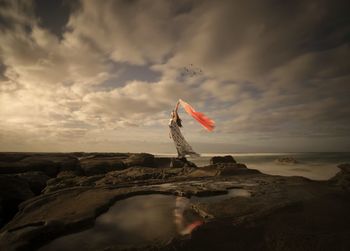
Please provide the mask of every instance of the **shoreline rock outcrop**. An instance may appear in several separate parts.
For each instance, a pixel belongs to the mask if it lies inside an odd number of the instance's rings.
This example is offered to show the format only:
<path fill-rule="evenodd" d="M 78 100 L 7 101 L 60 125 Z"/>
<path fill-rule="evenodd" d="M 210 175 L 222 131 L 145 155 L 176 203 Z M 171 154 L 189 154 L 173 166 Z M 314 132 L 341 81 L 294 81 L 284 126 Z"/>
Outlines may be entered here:
<path fill-rule="evenodd" d="M 20 177 L 12 175 L 0 175 L 0 227 L 2 226 L 12 219 L 13 216 L 17 213 L 19 204 L 35 196 L 34 192 L 30 188 L 30 186 L 26 180 Z"/>
<path fill-rule="evenodd" d="M 237 163 L 235 159 L 230 155 L 225 155 L 227 156 L 215 156 L 210 159 L 210 164 L 212 165 L 220 163 Z"/>
<path fill-rule="evenodd" d="M 52 154 L 18 154 L 0 156 L 0 163 L 11 163 L 14 173 L 0 173 L 0 224 L 4 225 L 0 231 L 0 250 L 35 250 L 61 236 L 82 231 L 92 227 L 97 217 L 107 211 L 114 202 L 136 195 L 159 194 L 187 197 L 191 202 L 191 208 L 201 215 L 204 224 L 193 231 L 190 238 L 176 238 L 166 243 L 149 243 L 149 250 L 192 250 L 247 250 L 251 249 L 270 250 L 315 250 L 319 247 L 326 249 L 350 249 L 350 241 L 346 237 L 350 232 L 350 220 L 347 216 L 350 206 L 350 164 L 339 165 L 340 172 L 328 181 L 314 181 L 301 177 L 288 177 L 267 175 L 236 162 L 233 157 L 213 158 L 210 165 L 199 167 L 185 159 L 157 157 L 150 154 L 114 153 L 82 153 Z M 43 171 L 43 162 L 56 168 L 50 175 Z M 235 189 L 246 192 L 249 196 L 236 195 Z M 145 250 L 136 245 L 123 248 L 137 250 Z M 121 250 L 122 247 L 105 246 L 109 250 Z M 18 169 L 24 163 L 32 163 L 30 167 Z"/>
<path fill-rule="evenodd" d="M 350 190 L 350 163 L 344 163 L 339 165 L 338 166 L 338 167 L 341 171 L 337 173 L 334 177 L 329 180 L 330 183 L 338 186 L 341 187 L 346 190 Z"/>
<path fill-rule="evenodd" d="M 27 154 L 6 153 L 4 154 L 0 154 L 0 174 L 9 174 L 29 172 L 42 172 L 51 177 L 55 177 L 59 172 L 64 171 L 70 171 L 74 170 L 79 169 L 79 162 L 77 158 L 71 155 L 67 154 L 47 154 L 41 153 L 33 154 L 25 153 Z"/>

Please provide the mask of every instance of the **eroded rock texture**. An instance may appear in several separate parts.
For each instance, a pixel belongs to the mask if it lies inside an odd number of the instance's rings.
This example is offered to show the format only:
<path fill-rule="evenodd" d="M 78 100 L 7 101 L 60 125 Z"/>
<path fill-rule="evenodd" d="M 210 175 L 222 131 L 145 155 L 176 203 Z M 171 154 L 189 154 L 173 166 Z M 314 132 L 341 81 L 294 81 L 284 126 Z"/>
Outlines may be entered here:
<path fill-rule="evenodd" d="M 151 242 L 146 245 L 121 246 L 109 244 L 100 250 L 350 250 L 350 219 L 348 215 L 350 208 L 349 177 L 349 164 L 339 165 L 340 172 L 328 181 L 314 181 L 301 177 L 287 177 L 266 175 L 234 161 L 233 157 L 213 158 L 210 165 L 203 167 L 198 167 L 184 159 L 158 158 L 150 154 L 104 153 L 73 153 L 71 154 L 6 154 L 0 157 L 1 164 L 0 187 L 0 211 L 2 228 L 0 232 L 0 250 L 36 250 L 59 237 L 89 229 L 94 225 L 96 217 L 104 213 L 116 202 L 135 195 L 158 194 L 173 195 L 190 199 L 192 209 L 202 218 L 203 224 L 197 227 L 186 237 L 176 236 L 169 242 Z"/>

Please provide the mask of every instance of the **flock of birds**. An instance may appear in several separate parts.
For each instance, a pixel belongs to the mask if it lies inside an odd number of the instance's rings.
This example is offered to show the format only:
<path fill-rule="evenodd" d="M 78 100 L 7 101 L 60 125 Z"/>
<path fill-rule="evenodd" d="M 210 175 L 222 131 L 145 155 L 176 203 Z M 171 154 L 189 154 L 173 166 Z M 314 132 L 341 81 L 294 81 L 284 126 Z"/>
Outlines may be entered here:
<path fill-rule="evenodd" d="M 203 74 L 203 72 L 201 68 L 197 67 L 196 67 L 192 64 L 189 65 L 184 67 L 183 68 L 181 74 L 182 77 L 193 77 L 198 76 Z"/>

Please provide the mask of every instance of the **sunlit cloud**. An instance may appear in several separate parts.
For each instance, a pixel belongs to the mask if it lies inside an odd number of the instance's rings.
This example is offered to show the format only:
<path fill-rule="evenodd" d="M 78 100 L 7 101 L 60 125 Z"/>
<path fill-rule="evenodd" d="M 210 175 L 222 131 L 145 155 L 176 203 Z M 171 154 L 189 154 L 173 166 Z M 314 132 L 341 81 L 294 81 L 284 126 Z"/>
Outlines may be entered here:
<path fill-rule="evenodd" d="M 350 128 L 349 87 L 350 52 L 348 36 L 350 25 L 346 20 L 348 10 L 340 4 L 327 1 L 299 1 L 291 3 L 228 1 L 114 1 L 79 1 L 69 4 L 64 1 L 56 7 L 58 15 L 48 15 L 39 1 L 5 1 L 0 11 L 0 126 L 1 151 L 25 150 L 74 150 L 163 151 L 172 151 L 171 144 L 167 136 L 169 114 L 178 98 L 182 98 L 214 119 L 218 125 L 212 134 L 206 133 L 184 113 L 180 113 L 184 121 L 184 135 L 203 151 L 212 152 L 214 144 L 221 151 L 271 151 L 279 147 L 289 151 L 304 150 L 340 151 L 349 147 Z M 189 65 L 202 69 L 200 75 L 183 75 L 183 69 Z M 317 147 L 311 150 L 306 141 L 314 142 Z"/>

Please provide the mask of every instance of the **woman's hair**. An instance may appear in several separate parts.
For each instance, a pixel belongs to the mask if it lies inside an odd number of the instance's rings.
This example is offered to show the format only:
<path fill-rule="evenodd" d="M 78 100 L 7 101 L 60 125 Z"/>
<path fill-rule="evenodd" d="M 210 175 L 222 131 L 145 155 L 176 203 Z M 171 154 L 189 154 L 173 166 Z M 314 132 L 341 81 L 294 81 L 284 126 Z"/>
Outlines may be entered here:
<path fill-rule="evenodd" d="M 179 117 L 177 113 L 177 117 L 176 122 L 179 127 L 182 127 L 182 121 L 180 117 Z"/>
<path fill-rule="evenodd" d="M 181 124 L 182 118 L 181 120 L 178 114 L 177 118 L 176 123 L 179 127 L 182 127 L 182 122 Z"/>

